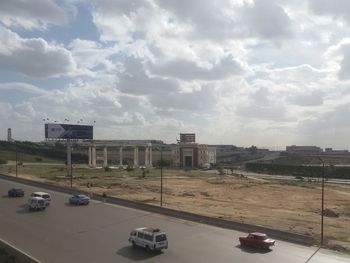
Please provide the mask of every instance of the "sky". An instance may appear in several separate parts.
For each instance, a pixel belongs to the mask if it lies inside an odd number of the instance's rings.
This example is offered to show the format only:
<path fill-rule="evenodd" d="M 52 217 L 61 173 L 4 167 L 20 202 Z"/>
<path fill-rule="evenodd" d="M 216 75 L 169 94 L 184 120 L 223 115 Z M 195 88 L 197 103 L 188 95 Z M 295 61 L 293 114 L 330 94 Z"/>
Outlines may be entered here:
<path fill-rule="evenodd" d="M 44 140 L 44 122 L 61 122 L 94 124 L 94 139 L 156 139 L 175 144 L 180 132 L 195 132 L 198 143 L 267 147 L 271 149 L 283 148 L 287 145 L 313 145 L 343 149 L 350 149 L 350 0 L 178 0 L 174 1 L 162 0 L 0 0 L 0 140 L 6 140 L 7 128 L 12 128 L 14 139 L 37 141 Z"/>

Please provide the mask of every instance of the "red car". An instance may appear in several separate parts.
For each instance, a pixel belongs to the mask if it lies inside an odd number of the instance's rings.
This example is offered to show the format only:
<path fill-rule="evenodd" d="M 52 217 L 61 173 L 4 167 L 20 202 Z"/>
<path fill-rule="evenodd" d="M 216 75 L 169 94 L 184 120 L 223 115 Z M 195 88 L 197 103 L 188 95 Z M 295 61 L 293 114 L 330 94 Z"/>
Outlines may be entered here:
<path fill-rule="evenodd" d="M 270 247 L 275 245 L 275 240 L 271 239 L 268 238 L 266 234 L 262 233 L 254 232 L 249 234 L 245 237 L 239 237 L 239 239 L 241 246 L 249 246 L 253 247 L 266 249 L 270 249 Z"/>

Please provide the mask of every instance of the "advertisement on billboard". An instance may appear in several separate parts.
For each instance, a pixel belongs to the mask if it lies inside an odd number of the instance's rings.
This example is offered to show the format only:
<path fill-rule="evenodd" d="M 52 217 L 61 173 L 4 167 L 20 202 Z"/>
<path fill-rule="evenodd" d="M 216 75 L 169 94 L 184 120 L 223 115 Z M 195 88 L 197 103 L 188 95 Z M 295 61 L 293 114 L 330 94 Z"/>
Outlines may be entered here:
<path fill-rule="evenodd" d="M 93 139 L 93 126 L 89 125 L 80 125 L 62 124 L 58 124 L 54 123 L 56 124 L 45 124 L 45 138 L 50 139 Z"/>

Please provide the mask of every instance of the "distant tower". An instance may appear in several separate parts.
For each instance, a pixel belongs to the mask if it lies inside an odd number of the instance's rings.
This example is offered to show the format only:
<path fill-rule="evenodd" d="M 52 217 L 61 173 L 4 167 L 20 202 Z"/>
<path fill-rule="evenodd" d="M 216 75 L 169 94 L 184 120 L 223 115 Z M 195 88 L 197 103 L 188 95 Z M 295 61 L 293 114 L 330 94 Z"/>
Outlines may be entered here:
<path fill-rule="evenodd" d="M 8 142 L 12 142 L 13 141 L 12 138 L 12 132 L 11 128 L 8 128 L 7 139 Z"/>

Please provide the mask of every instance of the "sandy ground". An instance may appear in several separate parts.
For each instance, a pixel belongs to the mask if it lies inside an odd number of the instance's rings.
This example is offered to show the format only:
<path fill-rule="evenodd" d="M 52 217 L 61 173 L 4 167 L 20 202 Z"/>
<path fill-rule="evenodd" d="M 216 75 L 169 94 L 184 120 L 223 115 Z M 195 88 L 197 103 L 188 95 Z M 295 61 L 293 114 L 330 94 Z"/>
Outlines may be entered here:
<path fill-rule="evenodd" d="M 163 205 L 167 207 L 247 223 L 313 236 L 319 239 L 321 218 L 321 185 L 317 183 L 290 181 L 265 180 L 229 175 L 222 176 L 198 171 L 187 172 L 167 169 L 163 173 Z M 90 190 L 95 193 L 107 192 L 107 195 L 159 205 L 160 201 L 160 171 L 155 169 L 143 178 L 141 171 L 118 171 L 106 172 L 102 170 L 75 168 L 76 177 L 73 182 L 74 186 L 86 190 L 88 181 L 95 186 Z M 325 209 L 330 209 L 340 215 L 336 217 L 324 217 L 324 229 L 326 244 L 335 249 L 346 249 L 350 252 L 350 185 L 342 185 L 326 184 L 325 191 Z M 20 176 L 37 180 L 54 182 L 61 185 L 69 185 L 70 181 L 62 177 L 62 167 L 53 167 L 41 168 L 28 166 L 21 168 Z M 9 172 L 9 168 L 0 169 L 0 171 Z"/>

